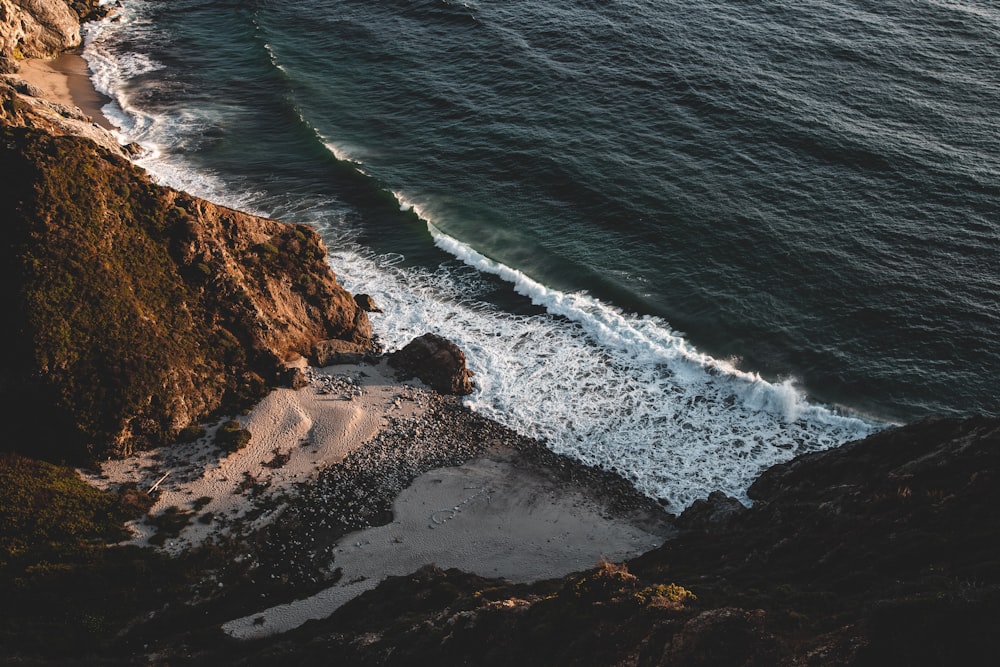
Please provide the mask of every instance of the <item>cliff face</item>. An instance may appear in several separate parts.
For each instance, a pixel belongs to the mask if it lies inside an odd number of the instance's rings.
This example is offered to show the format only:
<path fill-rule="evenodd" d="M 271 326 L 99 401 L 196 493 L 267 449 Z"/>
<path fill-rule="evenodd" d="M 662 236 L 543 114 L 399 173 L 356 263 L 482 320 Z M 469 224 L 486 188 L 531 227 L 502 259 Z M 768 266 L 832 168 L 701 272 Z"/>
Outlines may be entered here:
<path fill-rule="evenodd" d="M 11 72 L 16 70 L 16 61 L 22 57 L 37 58 L 49 57 L 81 45 L 80 19 L 92 17 L 100 13 L 97 0 L 77 0 L 73 3 L 62 0 L 0 0 L 0 71 Z"/>
<path fill-rule="evenodd" d="M 98 0 L 0 0 L 0 74 L 17 72 L 20 59 L 51 57 L 80 45 L 80 19 L 98 19 L 107 12 L 106 8 L 98 5 Z M 41 93 L 14 75 L 0 76 L 0 120 L 5 124 L 38 128 L 53 135 L 68 135 L 85 137 L 117 155 L 126 155 L 113 135 L 99 127 L 78 108 L 46 100 Z"/>
<path fill-rule="evenodd" d="M 55 136 L 74 136 L 86 138 L 119 157 L 125 157 L 127 153 L 112 134 L 97 125 L 77 107 L 62 104 L 45 99 L 42 93 L 14 75 L 0 75 L 0 124 L 35 128 Z"/>
<path fill-rule="evenodd" d="M 7 176 L 0 187 L 0 217 L 5 225 L 0 253 L 1 307 L 7 315 L 8 344 L 0 353 L 0 404 L 4 405 L 4 422 L 29 452 L 39 443 L 54 443 L 55 454 L 74 455 L 86 448 L 94 455 L 119 454 L 165 442 L 185 426 L 220 409 L 244 405 L 276 382 L 284 361 L 310 352 L 316 342 L 335 338 L 370 347 L 371 331 L 366 314 L 336 282 L 317 234 L 306 226 L 293 226 L 240 213 L 156 185 L 129 162 L 85 140 L 6 125 L 0 131 L 0 165 Z"/>

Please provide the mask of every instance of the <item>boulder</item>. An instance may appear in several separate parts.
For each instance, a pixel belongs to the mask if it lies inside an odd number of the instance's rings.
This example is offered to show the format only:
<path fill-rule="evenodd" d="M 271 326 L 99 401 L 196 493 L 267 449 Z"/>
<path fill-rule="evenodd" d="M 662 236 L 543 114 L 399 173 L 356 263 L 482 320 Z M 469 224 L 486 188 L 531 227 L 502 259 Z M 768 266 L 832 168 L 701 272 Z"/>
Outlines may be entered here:
<path fill-rule="evenodd" d="M 79 17 L 64 0 L 0 0 L 0 53 L 15 61 L 20 57 L 47 58 L 78 46 L 81 42 Z"/>
<path fill-rule="evenodd" d="M 702 530 L 710 533 L 726 529 L 732 520 L 738 517 L 748 509 L 736 499 L 718 491 L 713 491 L 707 498 L 697 500 L 680 515 L 676 522 L 677 527 L 683 530 Z"/>
<path fill-rule="evenodd" d="M 291 366 L 282 370 L 279 375 L 279 383 L 292 389 L 299 389 L 309 385 L 309 380 L 304 369 L 297 366 Z"/>
<path fill-rule="evenodd" d="M 388 356 L 388 364 L 397 370 L 397 376 L 401 379 L 418 378 L 439 393 L 458 395 L 467 395 L 473 392 L 472 372 L 467 369 L 465 355 L 455 343 L 433 333 L 428 333 L 413 340 L 403 348 Z"/>
<path fill-rule="evenodd" d="M 383 312 L 375 303 L 373 298 L 367 294 L 356 294 L 354 298 L 359 307 L 366 312 L 382 313 Z"/>

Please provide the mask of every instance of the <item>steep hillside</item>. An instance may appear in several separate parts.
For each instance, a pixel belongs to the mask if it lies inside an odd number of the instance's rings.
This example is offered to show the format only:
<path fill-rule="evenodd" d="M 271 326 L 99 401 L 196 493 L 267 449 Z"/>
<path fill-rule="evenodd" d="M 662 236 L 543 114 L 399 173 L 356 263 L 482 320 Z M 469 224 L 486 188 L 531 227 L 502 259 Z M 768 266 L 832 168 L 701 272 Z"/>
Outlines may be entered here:
<path fill-rule="evenodd" d="M 368 347 L 372 340 L 367 315 L 335 281 L 318 235 L 308 227 L 289 225 L 236 212 L 157 185 L 131 164 L 83 139 L 57 136 L 9 125 L 0 129 L 0 165 L 7 176 L 0 185 L 0 209 L 5 228 L 0 253 L 0 304 L 7 321 L 8 339 L 0 354 L 0 397 L 4 421 L 20 450 L 64 456 L 120 454 L 166 441 L 186 426 L 220 409 L 244 406 L 278 381 L 285 360 L 310 353 L 316 342 L 335 338 Z"/>

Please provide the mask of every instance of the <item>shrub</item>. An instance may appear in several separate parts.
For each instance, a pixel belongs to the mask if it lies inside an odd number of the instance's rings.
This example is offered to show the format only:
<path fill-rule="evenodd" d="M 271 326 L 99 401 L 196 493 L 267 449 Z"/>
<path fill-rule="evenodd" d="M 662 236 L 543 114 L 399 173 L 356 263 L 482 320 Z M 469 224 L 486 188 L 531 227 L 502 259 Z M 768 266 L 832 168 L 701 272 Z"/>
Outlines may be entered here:
<path fill-rule="evenodd" d="M 12 454 L 0 454 L 0 566 L 13 557 L 23 556 L 31 559 L 30 553 L 81 547 L 85 544 L 114 542 L 123 539 L 128 533 L 123 526 L 123 503 L 113 494 L 101 491 L 87 484 L 71 468 L 58 466 Z"/>
<path fill-rule="evenodd" d="M 184 443 L 193 442 L 205 436 L 206 432 L 202 426 L 196 424 L 192 424 L 182 429 L 178 434 L 177 439 L 178 443 Z"/>
<path fill-rule="evenodd" d="M 160 515 L 147 519 L 147 523 L 155 527 L 157 530 L 156 534 L 149 538 L 149 543 L 158 546 L 163 546 L 167 539 L 177 537 L 180 533 L 191 521 L 193 517 L 192 512 L 184 511 L 176 506 L 170 506 L 163 511 Z"/>
<path fill-rule="evenodd" d="M 687 589 L 674 583 L 660 584 L 648 587 L 636 593 L 636 600 L 643 606 L 665 609 L 682 609 L 685 603 L 696 600 L 697 596 Z"/>
<path fill-rule="evenodd" d="M 637 578 L 629 572 L 625 564 L 617 564 L 602 560 L 594 571 L 577 580 L 572 586 L 572 592 L 574 596 L 590 603 L 599 604 L 619 599 L 623 593 L 628 593 L 636 588 Z"/>
<path fill-rule="evenodd" d="M 274 256 L 279 254 L 278 248 L 274 245 L 268 242 L 264 242 L 257 244 L 256 248 L 259 254 L 267 256 Z"/>
<path fill-rule="evenodd" d="M 235 420 L 230 420 L 220 426 L 216 434 L 215 439 L 216 444 L 225 451 L 232 453 L 244 448 L 248 445 L 251 439 L 251 434 L 249 430 L 243 428 L 241 424 Z"/>
<path fill-rule="evenodd" d="M 121 515 L 128 518 L 137 518 L 143 516 L 148 512 L 155 502 L 148 492 L 139 489 L 135 483 L 128 483 L 119 488 L 118 495 L 118 505 Z"/>

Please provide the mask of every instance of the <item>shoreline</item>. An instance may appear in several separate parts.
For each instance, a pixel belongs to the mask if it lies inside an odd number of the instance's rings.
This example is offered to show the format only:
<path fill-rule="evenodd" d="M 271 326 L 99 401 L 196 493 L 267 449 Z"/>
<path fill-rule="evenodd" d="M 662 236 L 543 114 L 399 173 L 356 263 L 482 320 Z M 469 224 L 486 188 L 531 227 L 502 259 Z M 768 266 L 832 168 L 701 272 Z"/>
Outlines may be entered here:
<path fill-rule="evenodd" d="M 153 503 L 145 516 L 129 524 L 134 536 L 124 543 L 176 556 L 226 544 L 239 546 L 249 580 L 219 583 L 218 595 L 228 596 L 230 588 L 259 592 L 259 602 L 232 609 L 225 631 L 240 640 L 284 632 L 312 619 L 324 617 L 389 576 L 409 574 L 429 565 L 444 565 L 475 574 L 521 582 L 560 577 L 612 560 L 636 557 L 660 545 L 674 531 L 668 514 L 620 476 L 586 467 L 465 408 L 456 399 L 395 378 L 385 363 L 313 368 L 299 362 L 309 384 L 299 389 L 275 389 L 237 421 L 252 434 L 248 446 L 228 454 L 214 442 L 222 422 L 203 424 L 204 432 L 192 442 L 178 443 L 103 464 L 97 472 L 78 472 L 90 484 L 110 491 L 130 487 L 149 494 Z M 101 132 L 114 129 L 100 109 L 108 100 L 92 87 L 87 64 L 77 52 L 53 58 L 23 60 L 16 75 L 34 90 L 26 94 L 57 107 L 76 107 Z"/>
<path fill-rule="evenodd" d="M 202 547 L 231 541 L 255 545 L 246 556 L 254 579 L 246 584 L 256 604 L 236 610 L 222 626 L 225 633 L 241 641 L 287 632 L 310 620 L 323 618 L 388 577 L 406 575 L 430 565 L 523 583 L 561 577 L 597 566 L 601 561 L 631 559 L 658 547 L 675 532 L 669 514 L 619 476 L 584 466 L 463 407 L 455 397 L 443 396 L 415 382 L 399 382 L 385 363 L 303 368 L 310 383 L 299 389 L 275 389 L 239 421 L 252 435 L 248 447 L 225 455 L 213 443 L 211 424 L 196 442 L 169 446 L 103 464 L 99 472 L 83 475 L 90 483 L 109 490 L 132 483 L 144 490 L 156 485 L 156 501 L 145 520 L 132 521 L 133 545 L 160 549 L 174 556 Z M 171 531 L 163 525 L 178 520 Z M 273 580 L 285 581 L 276 591 Z"/>
<path fill-rule="evenodd" d="M 39 89 L 49 101 L 77 107 L 97 125 L 112 132 L 117 129 L 103 113 L 102 107 L 112 100 L 96 90 L 90 78 L 89 65 L 78 52 L 68 52 L 51 59 L 27 59 L 20 61 L 16 75 L 31 85 Z"/>

